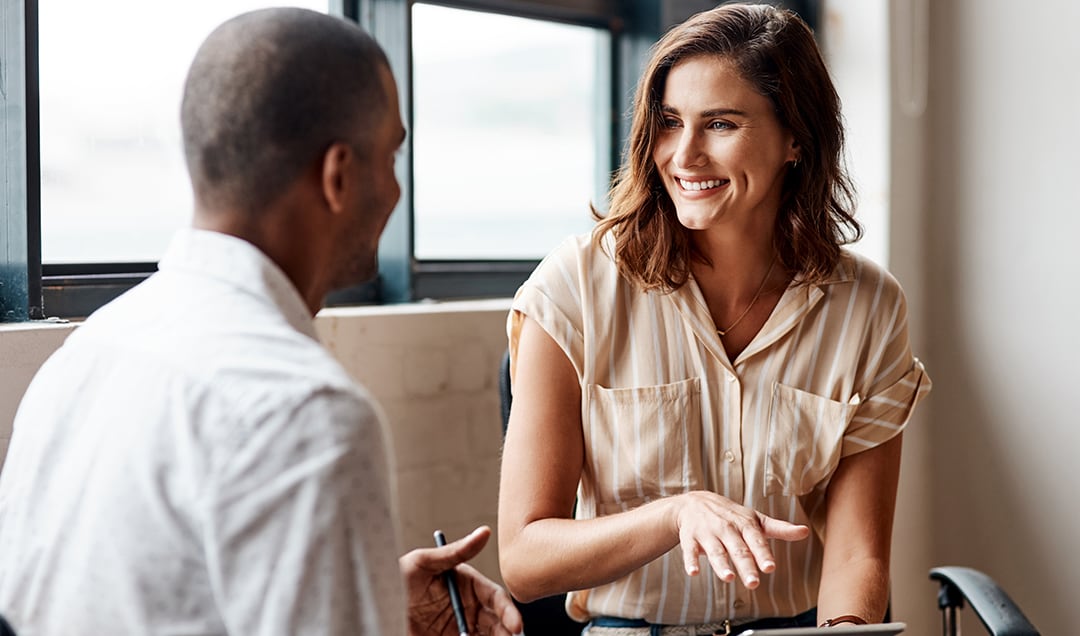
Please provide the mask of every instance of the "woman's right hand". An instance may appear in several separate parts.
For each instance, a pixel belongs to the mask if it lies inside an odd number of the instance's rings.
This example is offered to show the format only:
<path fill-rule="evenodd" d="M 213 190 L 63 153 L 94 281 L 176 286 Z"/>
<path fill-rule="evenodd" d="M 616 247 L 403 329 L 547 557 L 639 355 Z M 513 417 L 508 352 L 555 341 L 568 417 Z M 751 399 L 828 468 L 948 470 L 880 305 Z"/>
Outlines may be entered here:
<path fill-rule="evenodd" d="M 773 518 L 738 504 L 723 496 L 707 491 L 695 491 L 675 496 L 675 520 L 686 572 L 692 577 L 700 572 L 698 561 L 699 555 L 706 555 L 713 570 L 722 581 L 731 582 L 738 575 L 748 589 L 755 589 L 760 583 L 760 572 L 770 573 L 776 568 L 776 562 L 769 545 L 769 538 L 795 542 L 809 537 L 809 528 Z"/>

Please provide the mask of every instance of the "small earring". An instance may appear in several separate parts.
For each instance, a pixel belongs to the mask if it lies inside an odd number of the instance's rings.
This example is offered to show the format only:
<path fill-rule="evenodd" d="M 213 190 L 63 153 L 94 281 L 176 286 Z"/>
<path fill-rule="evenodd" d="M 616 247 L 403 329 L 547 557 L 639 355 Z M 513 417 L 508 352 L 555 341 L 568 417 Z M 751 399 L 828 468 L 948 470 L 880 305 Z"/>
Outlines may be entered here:
<path fill-rule="evenodd" d="M 793 161 L 792 166 L 793 169 L 798 167 L 799 163 L 799 159 L 797 158 L 796 157 Z"/>

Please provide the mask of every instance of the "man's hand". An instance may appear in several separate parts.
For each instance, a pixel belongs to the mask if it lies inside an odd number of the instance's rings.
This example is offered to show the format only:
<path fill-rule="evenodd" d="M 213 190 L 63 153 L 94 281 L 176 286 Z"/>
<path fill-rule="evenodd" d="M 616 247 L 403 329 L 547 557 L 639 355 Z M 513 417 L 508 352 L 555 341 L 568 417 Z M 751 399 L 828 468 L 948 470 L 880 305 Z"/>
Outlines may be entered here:
<path fill-rule="evenodd" d="M 457 626 L 450 603 L 449 593 L 442 576 L 445 571 L 454 569 L 471 636 L 508 636 L 523 632 L 522 618 L 507 592 L 475 569 L 465 563 L 480 552 L 491 535 L 491 529 L 483 525 L 465 537 L 441 547 L 417 549 L 405 554 L 399 560 L 408 598 L 408 623 L 410 636 L 458 636 Z"/>

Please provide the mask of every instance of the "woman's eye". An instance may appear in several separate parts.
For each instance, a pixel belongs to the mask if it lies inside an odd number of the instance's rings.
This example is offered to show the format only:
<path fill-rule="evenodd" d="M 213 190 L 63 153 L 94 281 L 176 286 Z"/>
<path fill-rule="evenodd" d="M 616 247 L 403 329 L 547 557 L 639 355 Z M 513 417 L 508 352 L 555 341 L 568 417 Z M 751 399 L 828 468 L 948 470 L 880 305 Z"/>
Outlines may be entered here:
<path fill-rule="evenodd" d="M 663 123 L 664 128 L 676 128 L 680 126 L 679 120 L 672 118 L 664 118 Z"/>

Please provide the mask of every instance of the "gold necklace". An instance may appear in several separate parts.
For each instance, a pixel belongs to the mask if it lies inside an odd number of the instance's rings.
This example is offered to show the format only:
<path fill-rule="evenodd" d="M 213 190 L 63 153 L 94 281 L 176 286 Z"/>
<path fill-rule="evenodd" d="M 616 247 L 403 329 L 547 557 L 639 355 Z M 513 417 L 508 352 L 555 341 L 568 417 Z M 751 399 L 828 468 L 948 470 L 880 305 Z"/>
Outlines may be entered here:
<path fill-rule="evenodd" d="M 757 301 L 767 282 L 777 259 L 773 258 L 767 271 L 751 301 L 744 311 L 725 329 L 717 329 L 717 332 L 720 337 L 724 337 L 732 329 L 746 316 Z"/>

